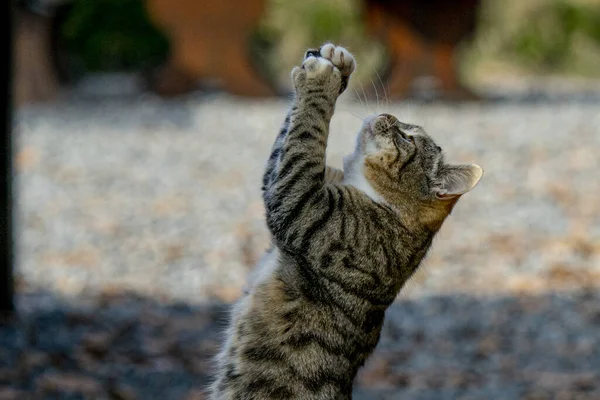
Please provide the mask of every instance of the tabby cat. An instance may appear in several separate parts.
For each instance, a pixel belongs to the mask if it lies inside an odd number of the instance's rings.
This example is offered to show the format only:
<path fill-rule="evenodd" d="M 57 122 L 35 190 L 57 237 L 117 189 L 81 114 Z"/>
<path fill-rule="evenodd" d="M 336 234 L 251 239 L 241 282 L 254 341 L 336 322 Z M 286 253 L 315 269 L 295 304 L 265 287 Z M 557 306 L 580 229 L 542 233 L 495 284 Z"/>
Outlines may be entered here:
<path fill-rule="evenodd" d="M 218 369 L 216 380 L 211 388 L 211 400 L 292 399 L 351 399 L 354 376 L 378 343 L 386 309 L 395 299 L 406 280 L 414 273 L 430 246 L 433 238 L 461 195 L 473 188 L 483 174 L 478 165 L 453 165 L 445 162 L 441 149 L 420 127 L 403 123 L 389 113 L 366 118 L 358 136 L 354 153 L 344 159 L 344 172 L 325 166 L 325 156 L 330 122 L 338 96 L 345 88 L 355 65 L 354 57 L 342 47 L 326 44 L 319 50 L 308 50 L 301 66 L 291 71 L 296 94 L 293 105 L 274 144 L 263 179 L 263 194 L 268 228 L 272 234 L 273 246 L 261 260 L 247 294 L 234 306 L 224 348 L 217 359 Z"/>

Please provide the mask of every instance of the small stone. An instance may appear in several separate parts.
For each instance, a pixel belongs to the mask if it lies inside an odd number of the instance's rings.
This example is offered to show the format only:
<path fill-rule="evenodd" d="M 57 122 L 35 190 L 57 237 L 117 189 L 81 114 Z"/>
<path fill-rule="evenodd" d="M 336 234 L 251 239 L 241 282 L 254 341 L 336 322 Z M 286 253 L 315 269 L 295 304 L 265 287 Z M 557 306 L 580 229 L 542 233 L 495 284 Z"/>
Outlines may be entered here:
<path fill-rule="evenodd" d="M 173 345 L 173 341 L 169 339 L 159 338 L 148 338 L 146 337 L 142 339 L 142 350 L 146 356 L 153 357 L 168 354 L 169 350 Z"/>
<path fill-rule="evenodd" d="M 168 333 L 175 334 L 185 331 L 197 331 L 202 329 L 207 326 L 211 322 L 209 318 L 205 315 L 195 315 L 191 316 L 174 316 L 170 318 L 167 322 L 166 327 Z"/>
<path fill-rule="evenodd" d="M 469 378 L 468 376 L 465 372 L 461 371 L 460 372 L 456 372 L 451 374 L 448 380 L 450 387 L 456 388 L 465 389 L 469 387 Z"/>
<path fill-rule="evenodd" d="M 44 393 L 52 392 L 53 393 L 66 393 L 78 393 L 90 396 L 94 395 L 98 395 L 103 392 L 102 387 L 99 382 L 92 378 L 84 375 L 64 373 L 48 373 L 38 378 L 36 383 L 37 389 Z"/>
<path fill-rule="evenodd" d="M 411 382 L 411 378 L 409 374 L 393 370 L 391 361 L 383 358 L 379 358 L 373 362 L 369 363 L 367 367 L 360 373 L 358 379 L 361 386 L 372 388 L 404 388 L 410 386 Z"/>
<path fill-rule="evenodd" d="M 429 375 L 420 371 L 413 371 L 410 375 L 410 385 L 411 389 L 428 389 L 430 386 L 428 381 Z"/>
<path fill-rule="evenodd" d="M 573 379 L 572 386 L 573 388 L 579 391 L 585 391 L 583 392 L 589 391 L 600 388 L 600 377 L 595 376 L 591 375 L 580 375 Z"/>
<path fill-rule="evenodd" d="M 89 334 L 83 338 L 82 343 L 85 350 L 89 353 L 96 357 L 101 358 L 108 352 L 110 348 L 110 344 L 112 340 L 112 334 L 105 332 L 101 332 L 99 333 L 95 333 Z"/>
<path fill-rule="evenodd" d="M 540 390 L 535 389 L 537 390 L 534 390 L 530 391 L 523 396 L 522 399 L 527 400 L 549 400 L 553 398 L 553 397 L 548 394 L 547 392 Z"/>
<path fill-rule="evenodd" d="M 566 390 L 562 390 L 556 393 L 556 395 L 555 400 L 571 400 L 578 399 L 577 394 L 571 391 Z"/>
<path fill-rule="evenodd" d="M 186 400 L 205 400 L 208 398 L 206 393 L 204 390 L 197 388 L 191 390 L 187 393 L 183 399 Z"/>
<path fill-rule="evenodd" d="M 139 398 L 136 391 L 131 387 L 127 385 L 118 383 L 110 387 L 108 391 L 109 396 L 113 400 L 136 400 Z"/>
<path fill-rule="evenodd" d="M 188 372 L 196 375 L 200 375 L 211 374 L 213 367 L 213 365 L 210 359 L 203 358 L 191 355 L 192 356 L 181 356 L 177 358 Z"/>
<path fill-rule="evenodd" d="M 21 391 L 15 389 L 9 388 L 0 388 L 0 400 L 18 400 L 25 399 L 26 397 L 25 393 Z"/>
<path fill-rule="evenodd" d="M 162 356 L 160 357 L 155 357 L 150 360 L 148 364 L 153 370 L 162 372 L 173 371 L 178 368 L 178 363 L 173 358 L 169 357 Z"/>
<path fill-rule="evenodd" d="M 497 352 L 499 346 L 498 345 L 498 341 L 496 337 L 489 335 L 491 336 L 487 336 L 480 341 L 478 347 L 478 353 L 483 356 L 487 356 L 493 353 Z"/>
<path fill-rule="evenodd" d="M 50 361 L 48 355 L 42 352 L 34 351 L 29 351 L 24 356 L 24 363 L 27 369 L 31 369 L 39 367 L 45 365 Z"/>
<path fill-rule="evenodd" d="M 357 377 L 360 386 L 371 388 L 380 388 L 393 387 L 392 381 L 390 380 L 391 364 L 387 359 L 380 357 L 374 356 Z"/>
<path fill-rule="evenodd" d="M 16 379 L 18 375 L 16 370 L 12 368 L 0 368 L 0 383 L 8 383 L 12 382 Z"/>

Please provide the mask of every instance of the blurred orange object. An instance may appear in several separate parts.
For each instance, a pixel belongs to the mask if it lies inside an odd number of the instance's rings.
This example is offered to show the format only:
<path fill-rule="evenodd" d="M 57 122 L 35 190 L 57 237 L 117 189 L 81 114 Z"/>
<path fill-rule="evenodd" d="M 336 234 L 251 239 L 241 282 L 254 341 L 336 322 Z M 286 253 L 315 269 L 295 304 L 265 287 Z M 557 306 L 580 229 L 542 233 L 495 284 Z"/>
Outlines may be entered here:
<path fill-rule="evenodd" d="M 191 89 L 197 81 L 204 79 L 217 80 L 224 89 L 234 94 L 249 96 L 266 96 L 273 95 L 274 91 L 256 71 L 250 61 L 248 41 L 253 28 L 257 26 L 265 8 L 265 0 L 147 0 L 147 8 L 151 18 L 165 33 L 171 41 L 171 55 L 167 64 L 157 77 L 153 88 L 159 93 L 165 95 L 175 95 Z"/>
<path fill-rule="evenodd" d="M 389 96 L 393 98 L 409 96 L 416 79 L 425 76 L 434 77 L 438 97 L 450 100 L 460 100 L 477 99 L 476 95 L 459 83 L 454 55 L 457 45 L 474 32 L 476 23 L 478 0 L 364 0 L 366 24 L 371 33 L 383 40 L 389 51 L 390 63 L 386 77 L 386 83 L 389 87 Z"/>

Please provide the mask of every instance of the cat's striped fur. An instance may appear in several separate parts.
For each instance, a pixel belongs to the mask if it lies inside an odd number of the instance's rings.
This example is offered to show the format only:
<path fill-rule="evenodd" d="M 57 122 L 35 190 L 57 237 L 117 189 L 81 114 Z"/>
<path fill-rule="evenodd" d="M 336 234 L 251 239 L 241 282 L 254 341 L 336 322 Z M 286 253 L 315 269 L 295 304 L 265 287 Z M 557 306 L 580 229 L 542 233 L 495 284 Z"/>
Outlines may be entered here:
<path fill-rule="evenodd" d="M 350 399 L 354 377 L 378 342 L 386 308 L 393 302 L 404 283 L 414 272 L 425 255 L 435 234 L 461 194 L 472 188 L 481 175 L 481 169 L 475 165 L 450 166 L 443 161 L 441 151 L 421 128 L 401 123 L 389 114 L 368 118 L 359 134 L 355 153 L 346 159 L 344 172 L 325 167 L 325 155 L 330 123 L 337 98 L 354 69 L 354 58 L 343 48 L 327 44 L 318 51 L 309 51 L 301 67 L 291 71 L 296 91 L 293 105 L 276 140 L 264 174 L 263 194 L 268 226 L 273 236 L 273 246 L 261 261 L 248 292 L 234 307 L 225 345 L 218 359 L 217 377 L 212 387 L 211 400 L 290 399 Z"/>

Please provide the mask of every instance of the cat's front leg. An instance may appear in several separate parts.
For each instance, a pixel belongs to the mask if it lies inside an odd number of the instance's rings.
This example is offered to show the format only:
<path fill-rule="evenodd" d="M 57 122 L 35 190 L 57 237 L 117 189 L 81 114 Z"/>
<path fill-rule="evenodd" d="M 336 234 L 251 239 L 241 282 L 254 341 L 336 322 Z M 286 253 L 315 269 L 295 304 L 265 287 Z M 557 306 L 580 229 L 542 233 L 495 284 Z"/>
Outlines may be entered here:
<path fill-rule="evenodd" d="M 341 84 L 338 91 L 338 95 L 342 93 L 347 87 L 350 76 L 356 68 L 356 63 L 354 57 L 347 50 L 342 47 L 336 46 L 330 43 L 327 43 L 319 49 L 310 49 L 305 54 L 305 60 L 310 57 L 323 58 L 329 61 L 340 71 L 341 77 Z M 266 168 L 263 177 L 263 193 L 267 191 L 275 180 L 281 157 L 281 152 L 288 132 L 290 127 L 291 114 L 295 114 L 298 108 L 298 103 L 296 102 L 288 113 L 280 131 L 271 150 L 271 154 L 267 162 Z M 334 175 L 335 179 L 332 180 L 326 179 L 330 182 L 341 180 L 337 171 Z M 326 175 L 331 175 L 328 171 Z"/>
<path fill-rule="evenodd" d="M 289 116 L 288 130 L 282 140 L 277 162 L 270 187 L 264 193 L 265 203 L 267 210 L 267 224 L 279 242 L 298 235 L 297 228 L 304 220 L 312 218 L 321 212 L 320 208 L 326 207 L 332 203 L 332 197 L 325 190 L 325 154 L 329 131 L 329 126 L 337 98 L 343 87 L 343 77 L 348 77 L 354 69 L 354 59 L 344 48 L 326 45 L 316 55 L 309 50 L 301 67 L 294 68 L 292 74 L 295 90 L 295 101 Z"/>
<path fill-rule="evenodd" d="M 294 141 L 294 129 L 298 130 L 309 123 L 325 126 L 323 132 L 318 135 L 317 139 L 325 138 L 325 143 L 329 132 L 329 123 L 334 110 L 336 100 L 346 87 L 349 77 L 355 69 L 355 59 L 345 48 L 328 43 L 323 46 L 318 50 L 310 50 L 306 52 L 304 61 L 300 67 L 295 67 L 292 71 L 292 78 L 295 89 L 295 97 L 293 106 L 287 120 L 288 124 L 287 134 L 282 147 L 290 146 Z"/>

